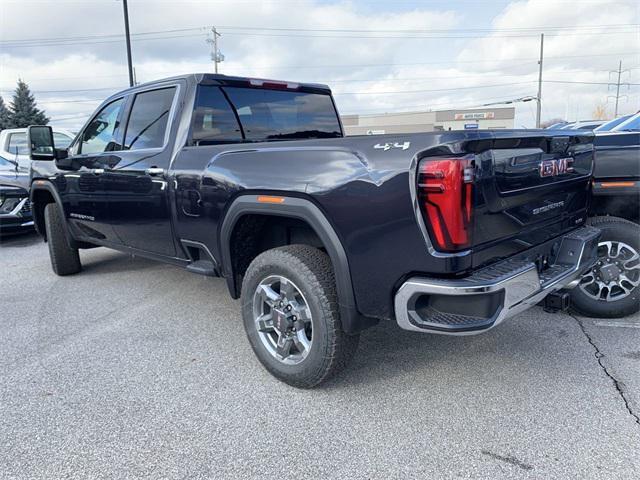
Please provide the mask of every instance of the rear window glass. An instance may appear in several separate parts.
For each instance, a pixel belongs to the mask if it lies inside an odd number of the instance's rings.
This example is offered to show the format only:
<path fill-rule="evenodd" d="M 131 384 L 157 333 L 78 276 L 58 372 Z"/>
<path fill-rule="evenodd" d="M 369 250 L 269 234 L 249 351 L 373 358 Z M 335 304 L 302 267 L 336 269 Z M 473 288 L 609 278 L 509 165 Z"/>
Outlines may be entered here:
<path fill-rule="evenodd" d="M 214 86 L 201 86 L 198 90 L 192 124 L 192 139 L 196 145 L 209 145 L 234 142 L 240 142 L 243 140 L 242 133 L 234 112 L 231 106 L 219 88 Z"/>
<path fill-rule="evenodd" d="M 222 87 L 235 109 L 241 124 L 245 140 L 254 141 L 307 138 L 328 138 L 341 136 L 341 129 L 335 108 L 329 95 L 294 91 L 286 91 L 252 88 L 230 87 Z"/>

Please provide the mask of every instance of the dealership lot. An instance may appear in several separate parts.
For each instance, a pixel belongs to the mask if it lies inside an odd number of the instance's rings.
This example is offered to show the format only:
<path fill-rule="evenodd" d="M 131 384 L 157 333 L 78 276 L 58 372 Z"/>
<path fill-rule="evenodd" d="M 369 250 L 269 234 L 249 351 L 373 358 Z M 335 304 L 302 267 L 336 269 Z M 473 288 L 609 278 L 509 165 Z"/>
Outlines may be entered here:
<path fill-rule="evenodd" d="M 235 477 L 360 478 L 635 478 L 640 470 L 640 317 L 606 321 L 548 314 L 538 307 L 482 336 L 459 338 L 411 334 L 388 322 L 364 333 L 356 359 L 344 373 L 317 390 L 299 391 L 275 380 L 259 365 L 246 340 L 239 316 L 239 303 L 229 298 L 224 281 L 195 275 L 178 268 L 102 249 L 81 252 L 85 269 L 80 275 L 63 278 L 52 275 L 46 247 L 35 234 L 3 240 L 0 251 L 3 286 L 0 296 L 0 478 L 118 477 L 183 478 Z"/>

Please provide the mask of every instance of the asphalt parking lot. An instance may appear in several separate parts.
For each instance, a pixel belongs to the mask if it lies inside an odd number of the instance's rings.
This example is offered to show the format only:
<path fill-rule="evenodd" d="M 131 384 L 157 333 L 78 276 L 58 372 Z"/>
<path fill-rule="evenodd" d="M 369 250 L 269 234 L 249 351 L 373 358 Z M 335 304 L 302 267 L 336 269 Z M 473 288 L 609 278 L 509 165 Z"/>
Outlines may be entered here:
<path fill-rule="evenodd" d="M 264 371 L 251 352 L 240 322 L 238 303 L 230 299 L 222 280 L 193 275 L 181 269 L 103 249 L 82 252 L 83 273 L 62 279 L 51 273 L 46 246 L 34 235 L 5 239 L 0 246 L 0 330 L 0 478 L 488 478 L 638 478 L 640 462 L 640 316 L 613 321 L 575 318 L 567 314 L 549 315 L 538 307 L 482 336 L 456 338 L 413 334 L 386 323 L 363 334 L 358 354 L 348 370 L 318 390 L 302 391 L 281 384 Z"/>

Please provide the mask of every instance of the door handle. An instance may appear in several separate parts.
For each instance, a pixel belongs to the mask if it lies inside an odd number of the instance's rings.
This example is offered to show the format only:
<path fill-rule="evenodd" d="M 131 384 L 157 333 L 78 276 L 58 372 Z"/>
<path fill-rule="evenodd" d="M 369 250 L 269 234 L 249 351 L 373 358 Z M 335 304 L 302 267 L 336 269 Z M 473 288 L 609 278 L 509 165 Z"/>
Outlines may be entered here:
<path fill-rule="evenodd" d="M 156 176 L 164 174 L 164 170 L 163 168 L 153 167 L 149 167 L 151 168 L 147 168 L 145 171 L 146 174 L 152 176 Z"/>

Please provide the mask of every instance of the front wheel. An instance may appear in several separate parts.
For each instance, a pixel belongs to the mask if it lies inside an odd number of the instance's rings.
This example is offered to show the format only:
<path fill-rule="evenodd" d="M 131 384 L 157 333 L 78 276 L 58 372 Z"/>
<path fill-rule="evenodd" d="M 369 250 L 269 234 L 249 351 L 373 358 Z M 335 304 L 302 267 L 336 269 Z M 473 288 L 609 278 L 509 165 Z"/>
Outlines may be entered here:
<path fill-rule="evenodd" d="M 640 226 L 627 220 L 616 217 L 602 216 L 589 219 L 589 224 L 600 229 L 602 234 L 598 247 L 598 260 L 593 269 L 584 275 L 579 285 L 571 291 L 572 308 L 579 313 L 590 317 L 613 318 L 618 318 L 638 312 L 640 308 Z"/>
<path fill-rule="evenodd" d="M 242 290 L 242 312 L 244 325 L 250 344 L 261 363 L 275 377 L 295 387 L 310 388 L 323 382 L 345 367 L 357 349 L 359 335 L 346 335 L 341 328 L 334 276 L 330 260 L 326 254 L 315 248 L 304 245 L 292 245 L 266 251 L 255 258 L 245 274 Z"/>
<path fill-rule="evenodd" d="M 64 231 L 64 219 L 57 204 L 50 203 L 45 206 L 44 215 L 46 234 L 52 268 L 55 273 L 60 276 L 70 275 L 80 272 L 81 266 L 78 249 L 70 246 Z"/>

